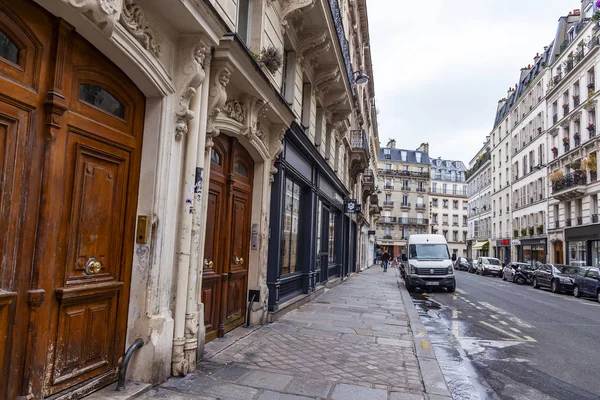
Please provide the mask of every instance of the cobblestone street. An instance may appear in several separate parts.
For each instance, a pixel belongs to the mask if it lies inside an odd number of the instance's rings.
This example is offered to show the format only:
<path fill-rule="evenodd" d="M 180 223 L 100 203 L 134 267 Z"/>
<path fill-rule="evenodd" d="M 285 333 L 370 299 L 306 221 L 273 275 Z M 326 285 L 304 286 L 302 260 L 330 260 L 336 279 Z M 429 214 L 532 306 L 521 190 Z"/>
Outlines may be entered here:
<path fill-rule="evenodd" d="M 321 295 L 311 302 L 287 314 L 275 322 L 253 331 L 241 327 L 225 337 L 207 345 L 207 359 L 199 365 L 198 370 L 184 378 L 172 378 L 161 386 L 146 393 L 142 399 L 359 399 L 438 399 L 449 398 L 444 380 L 422 329 L 418 335 L 412 334 L 420 321 L 403 285 L 399 286 L 398 270 L 392 268 L 385 274 L 379 266 L 374 266 Z M 233 342 L 223 349 L 223 341 Z"/>

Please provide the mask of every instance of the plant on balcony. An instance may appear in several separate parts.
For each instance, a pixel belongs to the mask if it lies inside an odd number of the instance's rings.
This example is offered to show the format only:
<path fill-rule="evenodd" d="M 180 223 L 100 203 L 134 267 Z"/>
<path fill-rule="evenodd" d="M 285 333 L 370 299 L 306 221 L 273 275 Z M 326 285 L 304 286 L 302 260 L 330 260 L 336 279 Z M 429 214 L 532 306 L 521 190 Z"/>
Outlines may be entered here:
<path fill-rule="evenodd" d="M 552 148 L 551 151 L 555 154 L 559 153 L 558 152 L 558 148 L 556 146 Z"/>
<path fill-rule="evenodd" d="M 543 224 L 541 224 L 537 226 L 537 234 L 543 234 L 543 230 L 544 228 Z"/>
<path fill-rule="evenodd" d="M 518 229 L 514 229 L 513 232 L 513 238 L 517 238 L 518 236 Z"/>
<path fill-rule="evenodd" d="M 553 77 L 553 81 L 555 84 L 559 82 L 560 76 L 557 75 Z"/>
<path fill-rule="evenodd" d="M 487 207 L 486 205 L 483 205 L 483 210 L 485 211 Z"/>
<path fill-rule="evenodd" d="M 593 18 L 591 18 L 593 22 L 595 22 L 600 21 L 600 11 L 596 11 L 592 17 Z"/>
<path fill-rule="evenodd" d="M 521 236 L 526 236 L 527 234 L 527 230 L 526 228 L 522 228 L 521 231 Z"/>
<path fill-rule="evenodd" d="M 587 127 L 588 130 L 590 131 L 594 129 L 595 129 L 595 124 L 593 123 L 589 123 Z"/>
<path fill-rule="evenodd" d="M 569 165 L 570 168 L 574 170 L 580 170 L 582 166 L 581 160 L 578 160 L 571 162 Z"/>
<path fill-rule="evenodd" d="M 566 103 L 562 105 L 562 107 L 565 111 L 566 110 L 569 108 L 569 104 Z"/>
<path fill-rule="evenodd" d="M 534 233 L 534 228 L 532 227 L 528 227 L 528 232 L 531 237 Z"/>
<path fill-rule="evenodd" d="M 576 102 L 580 100 L 580 96 L 578 95 L 573 95 L 572 97 L 574 101 L 575 102 Z"/>
<path fill-rule="evenodd" d="M 588 157 L 583 160 L 583 164 L 588 171 L 593 172 L 597 172 L 597 158 L 596 153 L 591 153 Z"/>
<path fill-rule="evenodd" d="M 266 68 L 271 74 L 275 74 L 283 64 L 283 60 L 281 52 L 277 48 L 273 46 L 269 46 L 261 51 L 260 55 L 257 60 L 260 64 Z"/>
<path fill-rule="evenodd" d="M 569 144 L 569 137 L 565 136 L 567 137 L 563 137 L 562 139 L 563 143 L 564 146 L 568 146 Z"/>
<path fill-rule="evenodd" d="M 574 138 L 578 140 L 579 138 L 580 140 L 580 133 L 576 132 L 574 135 Z"/>
<path fill-rule="evenodd" d="M 561 171 L 560 169 L 553 172 L 549 175 L 549 179 L 552 181 L 556 181 L 563 178 L 564 175 L 562 169 Z"/>

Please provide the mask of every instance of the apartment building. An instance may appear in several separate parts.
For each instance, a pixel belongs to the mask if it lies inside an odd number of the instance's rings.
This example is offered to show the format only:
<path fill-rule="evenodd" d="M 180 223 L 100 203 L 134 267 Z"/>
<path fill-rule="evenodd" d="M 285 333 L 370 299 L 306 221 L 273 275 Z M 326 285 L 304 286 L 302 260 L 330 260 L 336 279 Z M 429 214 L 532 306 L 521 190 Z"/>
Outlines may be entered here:
<path fill-rule="evenodd" d="M 600 265 L 600 225 L 598 219 L 600 184 L 597 177 L 600 140 L 596 132 L 598 106 L 597 81 L 600 49 L 598 33 L 598 23 L 589 19 L 597 10 L 593 2 L 583 1 L 581 12 L 559 19 L 559 32 L 554 44 L 556 59 L 551 66 L 551 77 L 548 81 L 547 102 L 547 117 L 549 149 L 548 155 L 549 189 L 549 220 L 548 233 L 551 250 L 550 260 L 557 263 Z"/>
<path fill-rule="evenodd" d="M 431 159 L 430 218 L 431 233 L 444 235 L 451 251 L 459 256 L 467 256 L 468 199 L 468 187 L 466 181 L 466 167 L 462 161 L 438 159 Z"/>
<path fill-rule="evenodd" d="M 408 238 L 410 234 L 416 233 L 420 234 L 429 232 L 429 202 L 430 172 L 429 145 L 425 142 L 417 150 L 397 149 L 395 140 L 390 140 L 387 145 L 381 149 L 378 160 L 378 177 L 379 199 L 383 208 L 380 218 L 377 222 L 377 243 L 395 257 L 405 251 Z"/>
<path fill-rule="evenodd" d="M 488 135 L 482 147 L 474 158 L 469 163 L 469 169 L 465 174 L 468 190 L 468 209 L 467 252 L 468 257 L 490 256 L 490 245 L 492 230 L 492 176 L 491 143 L 490 138 Z"/>

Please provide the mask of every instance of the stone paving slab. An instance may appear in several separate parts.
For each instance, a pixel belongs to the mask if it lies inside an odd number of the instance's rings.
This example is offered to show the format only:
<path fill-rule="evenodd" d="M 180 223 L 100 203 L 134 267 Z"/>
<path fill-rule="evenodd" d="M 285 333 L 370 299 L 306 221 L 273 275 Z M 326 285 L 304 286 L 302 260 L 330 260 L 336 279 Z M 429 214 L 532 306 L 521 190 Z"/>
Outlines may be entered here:
<path fill-rule="evenodd" d="M 434 354 L 427 349 L 428 338 L 410 298 L 396 270 L 386 273 L 376 266 L 353 276 L 341 284 L 329 289 L 312 301 L 279 317 L 276 321 L 268 325 L 251 329 L 239 328 L 206 346 L 206 360 L 199 364 L 197 371 L 183 378 L 172 378 L 160 387 L 145 393 L 140 399 L 172 399 L 176 400 L 199 399 L 304 400 L 311 399 L 344 400 L 410 400 L 451 399 Z"/>

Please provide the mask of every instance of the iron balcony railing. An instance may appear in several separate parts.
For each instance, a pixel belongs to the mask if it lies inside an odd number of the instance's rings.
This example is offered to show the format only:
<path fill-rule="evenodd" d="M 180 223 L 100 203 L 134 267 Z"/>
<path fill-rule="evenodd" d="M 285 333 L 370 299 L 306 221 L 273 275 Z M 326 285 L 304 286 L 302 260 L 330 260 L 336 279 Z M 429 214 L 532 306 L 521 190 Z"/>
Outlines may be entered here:
<path fill-rule="evenodd" d="M 428 172 L 405 171 L 401 170 L 383 169 L 378 169 L 378 173 L 382 175 L 388 175 L 405 177 L 424 178 L 430 178 L 430 173 Z"/>
<path fill-rule="evenodd" d="M 367 158 L 370 158 L 370 154 L 369 149 L 366 133 L 362 130 L 351 130 L 350 145 L 353 150 L 356 149 L 363 150 L 367 153 Z"/>
<path fill-rule="evenodd" d="M 353 94 L 354 94 L 354 80 L 352 67 L 350 57 L 348 42 L 346 39 L 342 16 L 339 6 L 339 0 L 329 0 L 330 8 L 337 35 L 338 40 L 342 53 L 349 83 Z"/>
<path fill-rule="evenodd" d="M 575 171 L 561 178 L 552 181 L 552 188 L 553 194 L 560 191 L 574 186 L 583 185 L 587 185 L 587 177 L 585 172 L 581 171 Z"/>
<path fill-rule="evenodd" d="M 428 225 L 429 221 L 428 219 L 418 218 L 414 218 L 400 217 L 399 216 L 398 221 L 401 225 Z"/>

